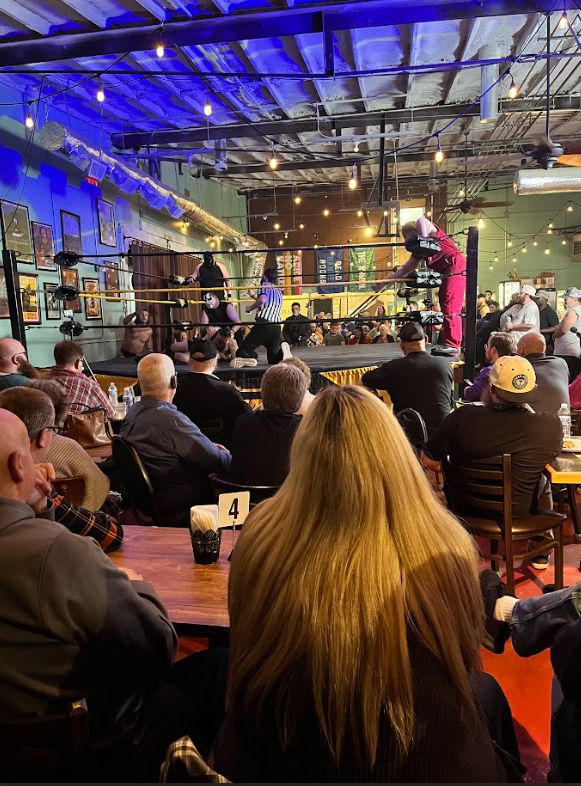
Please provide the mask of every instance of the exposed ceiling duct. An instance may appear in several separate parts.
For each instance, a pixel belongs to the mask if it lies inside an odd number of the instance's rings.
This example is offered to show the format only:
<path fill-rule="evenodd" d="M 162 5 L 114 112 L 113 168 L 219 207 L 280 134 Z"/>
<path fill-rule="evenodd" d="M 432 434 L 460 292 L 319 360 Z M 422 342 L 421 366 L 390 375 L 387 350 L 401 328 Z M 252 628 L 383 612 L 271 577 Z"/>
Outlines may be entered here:
<path fill-rule="evenodd" d="M 513 184 L 514 192 L 518 195 L 543 194 L 569 192 L 581 192 L 581 167 L 568 167 L 548 170 L 522 170 L 516 173 Z"/>
<path fill-rule="evenodd" d="M 499 65 L 497 63 L 490 65 L 481 66 L 481 88 L 480 111 L 480 122 L 484 124 L 495 122 L 499 116 Z M 486 45 L 480 49 L 479 56 L 482 59 L 490 59 L 497 58 L 499 54 L 499 49 L 497 45 Z"/>
<path fill-rule="evenodd" d="M 176 192 L 162 185 L 148 175 L 138 169 L 132 167 L 117 158 L 95 148 L 74 136 L 58 122 L 48 122 L 43 125 L 37 135 L 42 147 L 50 151 L 64 153 L 74 161 L 90 158 L 97 160 L 111 173 L 111 178 L 114 183 L 125 182 L 135 182 L 140 191 L 149 201 L 159 205 L 159 209 L 170 206 L 172 215 L 179 208 L 192 221 L 212 235 L 222 236 L 234 243 L 238 250 L 265 248 L 265 244 L 252 236 L 245 233 L 206 211 L 194 202 L 185 198 Z"/>

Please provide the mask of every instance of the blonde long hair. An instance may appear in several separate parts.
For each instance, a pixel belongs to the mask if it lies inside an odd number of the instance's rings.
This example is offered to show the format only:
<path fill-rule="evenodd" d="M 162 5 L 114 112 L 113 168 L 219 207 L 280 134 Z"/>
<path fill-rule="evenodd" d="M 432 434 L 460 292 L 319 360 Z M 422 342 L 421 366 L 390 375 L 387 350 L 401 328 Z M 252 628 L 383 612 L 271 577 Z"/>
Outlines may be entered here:
<path fill-rule="evenodd" d="M 231 659 L 228 706 L 242 710 L 242 716 L 259 718 L 265 701 L 274 695 L 279 735 L 283 746 L 292 742 L 295 719 L 291 697 L 297 680 L 305 678 L 324 737 L 337 762 L 347 739 L 353 740 L 360 759 L 372 764 L 376 761 L 381 714 L 386 712 L 402 755 L 408 752 L 414 732 L 413 681 L 407 639 L 408 630 L 441 662 L 458 694 L 467 719 L 475 714 L 468 669 L 478 669 L 483 611 L 475 547 L 469 535 L 436 498 L 396 419 L 378 399 L 361 387 L 330 387 L 319 393 L 297 431 L 292 448 L 289 475 L 276 495 L 256 508 L 248 518 L 232 558 L 229 592 L 231 623 Z"/>

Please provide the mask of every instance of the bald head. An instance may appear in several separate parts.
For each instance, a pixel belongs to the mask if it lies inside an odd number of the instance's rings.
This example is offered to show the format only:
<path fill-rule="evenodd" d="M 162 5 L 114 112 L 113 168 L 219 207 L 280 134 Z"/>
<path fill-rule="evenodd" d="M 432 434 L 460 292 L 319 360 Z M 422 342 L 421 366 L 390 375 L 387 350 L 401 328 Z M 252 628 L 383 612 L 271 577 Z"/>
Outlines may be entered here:
<path fill-rule="evenodd" d="M 169 356 L 159 353 L 151 353 L 144 357 L 139 363 L 137 369 L 138 377 L 142 395 L 148 397 L 164 401 L 171 401 L 175 394 L 175 385 L 172 389 L 172 378 L 175 378 L 175 369 L 173 361 Z"/>
<path fill-rule="evenodd" d="M 0 372 L 9 373 L 18 373 L 19 369 L 19 361 L 26 361 L 26 352 L 22 344 L 18 341 L 12 338 L 4 338 L 0 340 Z"/>
<path fill-rule="evenodd" d="M 535 354 L 544 354 L 546 349 L 546 341 L 542 334 L 533 331 L 529 331 L 520 338 L 517 347 L 517 354 L 524 357 Z"/>
<path fill-rule="evenodd" d="M 0 443 L 0 497 L 26 502 L 29 498 L 34 488 L 35 480 L 35 473 L 28 435 L 25 425 L 17 416 L 5 409 L 0 409 L 0 432 L 2 436 Z"/>

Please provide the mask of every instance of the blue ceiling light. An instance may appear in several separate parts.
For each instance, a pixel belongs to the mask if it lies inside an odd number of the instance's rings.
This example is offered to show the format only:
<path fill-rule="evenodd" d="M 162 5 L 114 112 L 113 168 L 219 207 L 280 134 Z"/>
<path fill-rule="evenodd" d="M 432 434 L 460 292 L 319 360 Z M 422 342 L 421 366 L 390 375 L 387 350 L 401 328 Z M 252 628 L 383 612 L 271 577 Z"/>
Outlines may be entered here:
<path fill-rule="evenodd" d="M 139 191 L 143 197 L 153 209 L 160 210 L 167 204 L 167 197 L 161 193 L 152 185 L 148 183 L 145 183 L 140 185 Z"/>
<path fill-rule="evenodd" d="M 116 187 L 125 194 L 132 194 L 137 189 L 139 182 L 136 178 L 118 166 L 109 171 L 109 177 Z"/>

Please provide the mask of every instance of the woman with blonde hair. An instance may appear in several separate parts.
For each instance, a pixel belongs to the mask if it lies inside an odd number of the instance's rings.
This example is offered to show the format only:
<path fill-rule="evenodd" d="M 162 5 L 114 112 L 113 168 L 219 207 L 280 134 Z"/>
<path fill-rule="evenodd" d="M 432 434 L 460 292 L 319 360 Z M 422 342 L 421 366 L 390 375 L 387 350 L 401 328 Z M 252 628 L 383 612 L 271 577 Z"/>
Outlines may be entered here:
<path fill-rule="evenodd" d="M 289 474 L 276 495 L 251 511 L 233 554 L 229 590 L 231 624 L 228 717 L 215 750 L 215 768 L 232 781 L 503 781 L 507 778 L 475 701 L 469 675 L 479 672 L 479 647 L 483 633 L 483 609 L 474 543 L 455 518 L 437 501 L 397 421 L 379 400 L 361 387 L 328 387 L 317 395 L 297 431 L 292 448 Z"/>

